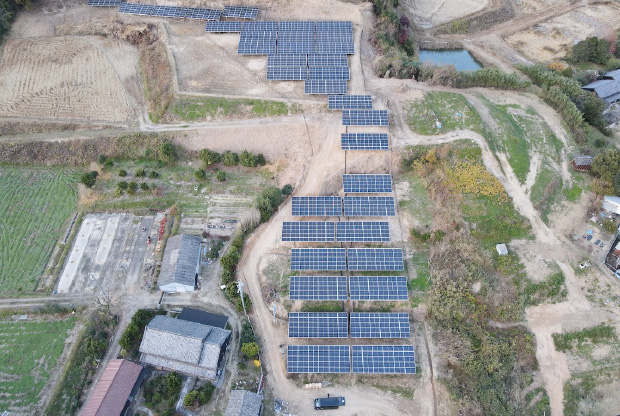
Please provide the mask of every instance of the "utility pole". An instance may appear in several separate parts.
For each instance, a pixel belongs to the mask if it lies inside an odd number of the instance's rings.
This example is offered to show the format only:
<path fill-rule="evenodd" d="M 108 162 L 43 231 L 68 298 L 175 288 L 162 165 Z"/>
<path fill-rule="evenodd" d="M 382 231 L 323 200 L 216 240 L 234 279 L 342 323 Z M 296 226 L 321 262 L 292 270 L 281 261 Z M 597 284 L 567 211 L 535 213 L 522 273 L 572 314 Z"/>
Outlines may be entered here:
<path fill-rule="evenodd" d="M 271 308 L 273 313 L 274 321 L 274 327 L 277 324 L 276 319 L 277 306 L 276 303 L 272 303 Z"/>
<path fill-rule="evenodd" d="M 94 280 L 101 292 L 107 302 L 108 311 L 110 309 L 110 305 L 111 303 L 110 299 L 101 286 L 97 279 L 95 278 L 93 273 L 89 273 L 89 279 L 90 277 L 93 281 Z"/>
<path fill-rule="evenodd" d="M 241 298 L 243 308 L 245 316 L 247 317 L 247 314 L 244 301 L 244 292 L 243 294 L 244 283 L 240 280 L 237 281 L 238 288 L 238 292 Z"/>

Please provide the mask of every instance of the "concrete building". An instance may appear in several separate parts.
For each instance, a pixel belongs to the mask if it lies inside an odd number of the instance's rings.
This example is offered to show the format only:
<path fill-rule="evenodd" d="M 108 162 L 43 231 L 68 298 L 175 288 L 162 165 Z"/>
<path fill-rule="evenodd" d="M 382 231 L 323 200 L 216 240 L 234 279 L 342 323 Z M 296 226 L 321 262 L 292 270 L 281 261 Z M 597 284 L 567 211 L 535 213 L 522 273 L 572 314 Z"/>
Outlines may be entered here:
<path fill-rule="evenodd" d="M 225 416 L 260 416 L 262 409 L 262 402 L 263 398 L 261 395 L 244 390 L 232 390 L 229 397 L 229 401 L 225 412 Z"/>
<path fill-rule="evenodd" d="M 231 331 L 197 323 L 160 315 L 155 317 L 146 327 L 142 342 L 139 349 L 141 355 L 140 360 L 144 363 L 160 368 L 202 378 L 214 380 L 217 376 L 218 369 L 226 350 L 230 337 Z"/>
<path fill-rule="evenodd" d="M 607 211 L 612 212 L 610 213 L 620 214 L 620 197 L 614 196 L 604 196 L 602 207 Z"/>
<path fill-rule="evenodd" d="M 199 270 L 199 265 L 201 246 L 201 237 L 184 234 L 170 237 L 167 241 L 162 262 L 158 279 L 158 285 L 161 290 L 165 292 L 190 292 L 194 291 Z"/>
<path fill-rule="evenodd" d="M 137 382 L 140 377 L 143 367 L 132 362 L 120 359 L 116 359 L 109 362 L 104 371 L 80 412 L 80 416 L 119 416 L 124 414 L 131 400 L 135 395 L 139 386 Z"/>

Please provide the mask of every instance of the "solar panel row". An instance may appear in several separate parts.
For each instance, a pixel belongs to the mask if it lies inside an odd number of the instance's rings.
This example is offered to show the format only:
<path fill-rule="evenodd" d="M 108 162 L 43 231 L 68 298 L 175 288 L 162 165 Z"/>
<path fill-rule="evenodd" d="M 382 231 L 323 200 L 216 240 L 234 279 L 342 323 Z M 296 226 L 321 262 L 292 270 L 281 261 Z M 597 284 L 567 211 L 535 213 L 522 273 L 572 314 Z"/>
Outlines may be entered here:
<path fill-rule="evenodd" d="M 308 77 L 308 67 L 281 66 L 267 66 L 267 80 L 306 80 Z"/>
<path fill-rule="evenodd" d="M 348 66 L 348 58 L 346 54 L 309 54 L 308 57 L 308 67 L 317 67 L 340 66 Z"/>
<path fill-rule="evenodd" d="M 309 79 L 314 80 L 350 80 L 350 72 L 348 66 L 344 66 L 342 67 L 309 67 Z"/>
<path fill-rule="evenodd" d="M 351 110 L 343 110 L 342 117 L 342 121 L 343 125 L 348 126 L 389 126 L 388 110 L 350 109 Z"/>
<path fill-rule="evenodd" d="M 276 44 L 274 39 L 270 38 L 248 38 L 244 41 L 240 41 L 238 48 L 238 54 L 251 55 L 263 55 L 273 53 L 275 53 L 276 48 Z"/>
<path fill-rule="evenodd" d="M 387 174 L 344 174 L 343 179 L 344 193 L 387 193 L 392 192 L 392 184 L 391 175 Z"/>
<path fill-rule="evenodd" d="M 122 2 L 122 0 L 88 0 L 87 3 L 88 6 L 99 7 L 110 7 L 119 6 Z"/>
<path fill-rule="evenodd" d="M 223 17 L 235 18 L 252 19 L 256 18 L 259 10 L 257 7 L 237 6 L 232 6 L 228 5 L 230 6 L 225 6 L 224 10 L 222 13 Z"/>
<path fill-rule="evenodd" d="M 342 133 L 341 138 L 341 150 L 389 150 L 388 136 L 386 133 Z"/>
<path fill-rule="evenodd" d="M 183 18 L 215 21 L 219 20 L 223 10 L 196 8 L 177 7 L 171 6 L 163 6 L 143 4 L 121 3 L 119 9 L 119 13 L 140 15 L 145 16 L 153 16 L 168 17 Z"/>
<path fill-rule="evenodd" d="M 352 346 L 344 345 L 288 345 L 287 350 L 287 373 L 348 373 L 352 371 L 354 373 L 415 374 L 415 357 L 413 345 L 356 345 Z"/>
<path fill-rule="evenodd" d="M 347 269 L 353 271 L 402 271 L 404 268 L 402 249 L 397 248 L 291 248 L 291 270 L 304 271 L 343 271 Z"/>
<path fill-rule="evenodd" d="M 288 336 L 292 338 L 348 338 L 348 317 L 346 312 L 289 312 Z"/>
<path fill-rule="evenodd" d="M 357 313 L 351 312 L 351 338 L 410 338 L 410 333 L 409 314 L 405 313 Z"/>
<path fill-rule="evenodd" d="M 276 54 L 274 55 L 268 55 L 267 60 L 267 66 L 270 67 L 282 66 L 299 67 L 308 67 L 308 54 Z"/>
<path fill-rule="evenodd" d="M 291 300 L 347 300 L 347 276 L 291 276 L 289 288 L 289 296 Z"/>
<path fill-rule="evenodd" d="M 279 29 L 279 22 L 271 21 L 248 21 L 250 22 L 245 22 L 244 27 L 244 31 L 266 31 L 277 32 Z"/>
<path fill-rule="evenodd" d="M 328 98 L 328 108 L 333 110 L 354 109 L 372 109 L 372 96 L 368 95 L 329 95 Z"/>
<path fill-rule="evenodd" d="M 384 242 L 390 241 L 389 232 L 389 222 L 373 221 L 324 222 L 316 221 L 302 222 L 287 222 L 283 222 L 282 237 L 282 241 L 293 242 Z"/>
<path fill-rule="evenodd" d="M 395 205 L 393 197 L 385 196 L 344 196 L 344 216 L 395 216 Z M 317 197 L 293 197 L 292 202 L 292 216 L 339 216 L 343 215 L 343 206 L 342 201 L 339 196 L 327 197 L 315 196 Z"/>
<path fill-rule="evenodd" d="M 305 83 L 305 94 L 347 94 L 347 80 L 306 80 Z"/>
<path fill-rule="evenodd" d="M 366 301 L 406 301 L 408 297 L 407 278 L 403 276 L 350 276 L 347 293 L 347 276 L 294 276 L 290 278 L 289 295 L 291 300 L 347 300 L 348 292 L 351 300 Z"/>

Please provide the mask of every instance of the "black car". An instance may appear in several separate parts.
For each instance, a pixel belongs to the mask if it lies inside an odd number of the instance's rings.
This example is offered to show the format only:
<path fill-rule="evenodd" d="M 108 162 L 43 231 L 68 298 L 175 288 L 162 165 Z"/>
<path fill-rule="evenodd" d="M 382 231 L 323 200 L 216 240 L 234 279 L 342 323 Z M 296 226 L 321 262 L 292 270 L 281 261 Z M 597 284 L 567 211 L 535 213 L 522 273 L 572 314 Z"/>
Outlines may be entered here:
<path fill-rule="evenodd" d="M 315 399 L 314 406 L 316 410 L 332 409 L 336 409 L 340 407 L 345 405 L 345 397 L 328 397 L 326 398 L 319 398 Z"/>

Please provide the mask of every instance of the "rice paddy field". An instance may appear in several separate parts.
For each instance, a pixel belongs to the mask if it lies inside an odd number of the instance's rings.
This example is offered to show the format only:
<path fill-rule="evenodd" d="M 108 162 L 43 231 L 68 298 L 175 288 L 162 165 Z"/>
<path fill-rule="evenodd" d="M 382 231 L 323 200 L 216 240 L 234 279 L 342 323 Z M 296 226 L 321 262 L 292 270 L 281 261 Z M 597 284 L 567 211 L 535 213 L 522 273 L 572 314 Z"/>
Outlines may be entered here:
<path fill-rule="evenodd" d="M 0 412 L 7 411 L 11 414 L 36 414 L 41 392 L 45 386 L 63 350 L 68 332 L 75 324 L 75 318 L 71 317 L 66 319 L 51 319 L 37 317 L 37 320 L 0 320 L 0 396 Z"/>
<path fill-rule="evenodd" d="M 0 295 L 8 296 L 31 292 L 35 289 L 53 249 L 58 240 L 64 236 L 72 213 L 77 207 L 77 188 L 78 172 L 60 169 L 0 167 L 0 245 Z"/>

